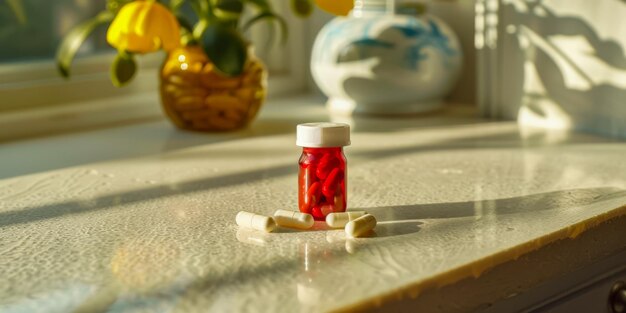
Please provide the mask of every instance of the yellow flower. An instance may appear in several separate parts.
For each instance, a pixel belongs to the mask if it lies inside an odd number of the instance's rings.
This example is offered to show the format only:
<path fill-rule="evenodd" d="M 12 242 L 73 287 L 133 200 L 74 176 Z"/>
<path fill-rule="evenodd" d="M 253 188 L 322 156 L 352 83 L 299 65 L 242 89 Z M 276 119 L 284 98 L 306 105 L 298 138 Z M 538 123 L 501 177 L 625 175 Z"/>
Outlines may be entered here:
<path fill-rule="evenodd" d="M 354 1 L 352 0 L 315 0 L 316 4 L 322 9 L 326 11 L 335 15 L 339 15 L 346 16 L 352 10 Z"/>
<path fill-rule="evenodd" d="M 110 45 L 118 49 L 136 53 L 144 53 L 156 51 L 162 48 L 167 51 L 177 48 L 180 44 L 180 27 L 174 15 L 164 6 L 152 0 L 146 1 L 134 1 L 122 7 L 110 26 L 107 32 L 107 40 Z"/>

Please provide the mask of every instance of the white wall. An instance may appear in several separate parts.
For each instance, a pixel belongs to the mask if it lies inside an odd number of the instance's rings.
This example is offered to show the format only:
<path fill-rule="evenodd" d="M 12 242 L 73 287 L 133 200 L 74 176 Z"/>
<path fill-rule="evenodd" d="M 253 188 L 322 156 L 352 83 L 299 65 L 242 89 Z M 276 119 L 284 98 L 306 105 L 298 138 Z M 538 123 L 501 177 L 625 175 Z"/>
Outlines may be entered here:
<path fill-rule="evenodd" d="M 626 0 L 542 0 L 530 2 L 519 0 L 500 0 L 497 9 L 497 41 L 493 47 L 478 52 L 490 56 L 480 59 L 479 72 L 488 72 L 484 90 L 480 93 L 481 106 L 488 115 L 501 118 L 517 119 L 521 124 L 544 128 L 580 130 L 605 135 L 626 138 L 626 20 Z"/>

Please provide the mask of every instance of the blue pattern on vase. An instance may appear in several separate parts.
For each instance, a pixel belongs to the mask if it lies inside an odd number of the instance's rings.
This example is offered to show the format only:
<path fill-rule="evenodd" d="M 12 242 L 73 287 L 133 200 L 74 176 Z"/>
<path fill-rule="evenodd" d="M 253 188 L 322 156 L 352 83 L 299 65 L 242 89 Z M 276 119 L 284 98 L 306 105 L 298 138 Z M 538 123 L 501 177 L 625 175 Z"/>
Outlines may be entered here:
<path fill-rule="evenodd" d="M 353 33 L 360 32 L 362 31 L 364 34 L 362 39 L 367 39 L 367 35 L 374 24 L 375 24 L 376 20 L 367 19 L 353 19 L 347 20 L 340 18 L 334 20 L 327 26 L 329 30 L 325 37 L 324 36 L 322 46 L 330 47 L 337 39 L 341 42 L 345 41 L 347 36 Z M 328 61 L 333 62 L 331 53 L 326 53 L 322 55 L 322 61 Z"/>
<path fill-rule="evenodd" d="M 324 39 L 323 46 L 331 47 L 333 43 L 349 41 L 349 43 L 340 48 L 340 52 L 336 59 L 332 61 L 332 54 L 328 53 L 322 55 L 322 61 L 329 62 L 336 64 L 341 63 L 358 61 L 377 56 L 376 49 L 396 49 L 396 43 L 373 38 L 370 34 L 372 28 L 380 21 L 375 18 L 364 18 L 362 19 L 353 19 L 348 22 L 345 20 L 337 20 L 328 25 L 329 29 L 327 35 Z M 440 30 L 436 23 L 428 18 L 427 25 L 415 18 L 407 17 L 405 25 L 395 25 L 389 28 L 400 32 L 407 38 L 414 41 L 414 44 L 408 46 L 404 52 L 405 68 L 412 70 L 418 70 L 420 61 L 425 60 L 428 55 L 422 51 L 427 47 L 433 47 L 441 51 L 447 56 L 453 56 L 459 52 L 449 46 L 449 39 Z M 362 34 L 356 38 L 350 39 L 350 34 Z M 448 65 L 447 59 L 443 62 Z"/>
<path fill-rule="evenodd" d="M 344 63 L 349 62 L 359 61 L 378 56 L 373 48 L 393 49 L 395 45 L 394 44 L 370 38 L 364 38 L 352 42 L 347 45 L 341 49 L 337 57 L 336 64 Z"/>
<path fill-rule="evenodd" d="M 418 39 L 416 43 L 407 49 L 405 57 L 408 66 L 414 70 L 418 69 L 419 62 L 426 59 L 427 55 L 421 50 L 426 47 L 431 46 L 441 51 L 448 56 L 452 56 L 459 52 L 449 46 L 449 39 L 442 33 L 437 25 L 432 20 L 428 20 L 429 32 L 421 23 L 417 23 L 417 20 L 413 19 L 409 19 L 409 25 L 405 26 L 394 26 L 394 28 L 402 31 L 405 36 L 409 38 L 413 38 Z M 447 66 L 448 64 L 447 59 L 444 59 Z"/>
<path fill-rule="evenodd" d="M 398 14 L 392 12 L 382 11 L 336 18 L 322 29 L 316 39 L 311 59 L 311 72 L 315 81 L 321 90 L 329 97 L 327 105 L 332 112 L 343 114 L 352 114 L 356 112 L 379 114 L 398 114 L 424 112 L 440 107 L 446 94 L 452 89 L 461 69 L 462 63 L 462 52 L 458 39 L 452 29 L 437 17 L 424 14 L 418 16 Z"/>

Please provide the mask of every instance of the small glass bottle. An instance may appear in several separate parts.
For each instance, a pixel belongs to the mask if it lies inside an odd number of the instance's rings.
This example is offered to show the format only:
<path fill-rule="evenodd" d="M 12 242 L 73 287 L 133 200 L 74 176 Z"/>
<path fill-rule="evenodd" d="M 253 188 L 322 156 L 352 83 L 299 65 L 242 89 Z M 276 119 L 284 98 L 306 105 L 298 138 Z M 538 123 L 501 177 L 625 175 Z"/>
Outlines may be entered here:
<path fill-rule="evenodd" d="M 303 151 L 299 161 L 298 193 L 299 199 L 299 211 L 310 214 L 317 220 L 324 220 L 329 213 L 346 211 L 347 205 L 347 178 L 346 159 L 343 153 L 343 146 L 350 145 L 350 128 L 348 124 L 332 123 L 306 123 L 297 126 L 297 145 L 303 147 Z"/>

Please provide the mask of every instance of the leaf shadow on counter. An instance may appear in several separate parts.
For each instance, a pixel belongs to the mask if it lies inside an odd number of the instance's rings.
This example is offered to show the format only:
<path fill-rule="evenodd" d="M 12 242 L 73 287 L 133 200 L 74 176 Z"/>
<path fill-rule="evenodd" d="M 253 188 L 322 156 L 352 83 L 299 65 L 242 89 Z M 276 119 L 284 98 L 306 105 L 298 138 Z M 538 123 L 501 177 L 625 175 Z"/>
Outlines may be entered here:
<path fill-rule="evenodd" d="M 22 224 L 74 214 L 86 213 L 106 209 L 125 204 L 151 200 L 172 196 L 249 183 L 266 179 L 289 175 L 295 175 L 298 167 L 291 163 L 273 166 L 242 172 L 195 179 L 179 183 L 174 186 L 166 184 L 135 190 L 103 195 L 87 201 L 73 200 L 60 203 L 39 205 L 0 212 L 0 228 L 17 224 Z M 418 144 L 388 149 L 376 149 L 360 151 L 356 151 L 352 154 L 357 158 L 357 163 L 364 161 L 375 161 L 401 155 L 431 151 L 437 151 L 466 149 L 483 149 L 485 142 L 499 148 L 524 146 L 526 142 L 513 132 L 488 135 L 468 135 L 458 138 L 452 138 L 432 144 Z M 445 211 L 468 211 L 474 205 L 470 202 L 469 204 L 455 204 L 451 206 L 458 209 L 441 209 Z M 583 137 L 571 138 L 562 144 L 586 142 L 587 138 Z M 401 212 L 412 212 L 409 205 L 407 208 L 395 210 Z M 542 139 L 532 144 L 544 145 Z M 440 209 L 426 210 L 436 212 Z M 368 210 L 377 211 L 376 207 Z M 484 143 L 480 146 L 478 142 Z"/>
<path fill-rule="evenodd" d="M 174 186 L 166 184 L 141 189 L 108 194 L 96 197 L 88 201 L 72 200 L 59 203 L 39 205 L 0 212 L 0 228 L 11 225 L 27 223 L 74 214 L 80 214 L 107 209 L 124 204 L 134 203 L 183 194 L 186 194 L 259 181 L 265 179 L 297 174 L 297 163 L 288 163 L 236 173 L 200 178 L 178 183 Z M 501 134 L 494 136 L 467 136 L 431 145 L 424 145 L 420 144 L 392 149 L 384 149 L 372 151 L 365 151 L 356 155 L 371 160 L 376 160 L 405 154 L 436 150 L 444 150 L 455 149 L 454 143 L 460 144 L 469 140 L 469 145 L 462 146 L 469 149 L 481 148 L 470 143 L 477 140 L 499 141 L 502 136 L 511 136 L 507 134 Z M 518 144 L 517 142 L 511 143 L 506 142 L 502 145 Z M 192 157 L 195 156 L 194 151 L 190 151 Z M 185 158 L 184 154 L 177 157 Z"/>
<path fill-rule="evenodd" d="M 505 198 L 470 201 L 406 205 L 363 208 L 354 208 L 350 211 L 357 211 L 364 210 L 376 217 L 378 223 L 374 231 L 362 239 L 392 237 L 416 233 L 420 231 L 426 220 L 440 220 L 466 218 L 478 219 L 488 217 L 492 218 L 505 215 L 518 214 L 581 207 L 593 203 L 626 196 L 626 190 L 610 187 L 599 187 L 562 190 Z M 317 222 L 311 230 L 300 230 L 281 228 L 276 233 L 296 234 L 301 232 L 322 231 L 329 231 L 329 241 L 346 239 L 342 229 L 333 229 L 328 227 L 322 222 Z M 267 237 L 267 235 L 258 233 L 255 235 Z"/>
<path fill-rule="evenodd" d="M 504 198 L 442 203 L 416 204 L 360 208 L 353 208 L 353 210 L 365 210 L 376 216 L 379 222 L 374 235 L 366 238 L 346 239 L 341 230 L 327 232 L 323 241 L 323 235 L 306 238 L 291 238 L 295 248 L 300 252 L 299 259 L 284 262 L 279 266 L 280 270 L 297 272 L 299 267 L 306 286 L 326 286 L 325 283 L 336 281 L 336 277 L 326 273 L 326 269 L 341 266 L 351 267 L 353 262 L 359 262 L 377 270 L 379 276 L 387 276 L 391 279 L 397 279 L 397 272 L 415 276 L 416 271 L 409 271 L 401 265 L 420 253 L 431 253 L 434 245 L 441 251 L 447 247 L 436 245 L 442 242 L 460 239 L 458 236 L 472 235 L 473 230 L 466 227 L 477 219 L 496 216 L 490 220 L 498 222 L 498 217 L 509 215 L 547 212 L 555 210 L 575 210 L 593 203 L 626 197 L 626 190 L 608 187 L 559 190 Z M 203 277 L 187 290 L 188 294 L 200 293 L 206 295 L 210 293 L 201 291 L 212 286 L 225 286 L 241 280 L 259 282 L 276 276 L 276 267 L 257 267 L 257 269 L 244 274 L 232 272 L 220 277 Z M 271 234 L 240 230 L 237 234 L 237 239 L 242 243 L 258 249 L 266 249 L 285 241 L 285 237 L 277 238 Z M 302 306 L 320 308 L 324 305 L 324 301 L 309 302 L 299 299 Z M 442 222 L 434 228 L 428 225 L 430 219 Z M 321 288 L 317 293 L 322 300 L 327 289 Z M 453 237 L 448 237 L 452 228 L 456 229 Z M 441 254 L 442 261 L 451 254 Z M 506 225 L 500 225 L 506 231 L 510 231 Z M 433 238 L 445 238 L 440 241 L 432 241 Z M 315 277 L 312 284 L 308 278 Z M 405 255 L 397 251 L 408 251 Z M 394 246 L 396 250 L 391 250 L 389 246 Z M 417 258 L 414 262 L 420 262 Z"/>
<path fill-rule="evenodd" d="M 270 177 L 277 177 L 289 174 L 296 170 L 293 165 L 279 165 L 241 173 L 235 173 L 186 181 L 175 185 L 162 185 L 100 196 L 95 198 L 82 201 L 76 200 L 52 204 L 46 204 L 39 206 L 28 207 L 15 210 L 0 212 L 0 228 L 12 225 L 28 223 L 75 214 L 79 214 L 103 210 L 126 204 L 134 203 L 183 194 L 203 191 L 257 181 Z"/>
<path fill-rule="evenodd" d="M 561 190 L 506 198 L 444 203 L 404 205 L 366 208 L 359 208 L 354 210 L 364 210 L 376 217 L 379 222 L 376 229 L 376 237 L 384 237 L 402 235 L 418 231 L 424 220 L 440 219 L 496 217 L 504 215 L 554 210 L 565 208 L 573 208 L 626 195 L 626 191 L 618 188 L 608 187 L 601 187 L 597 188 L 588 188 Z"/>

